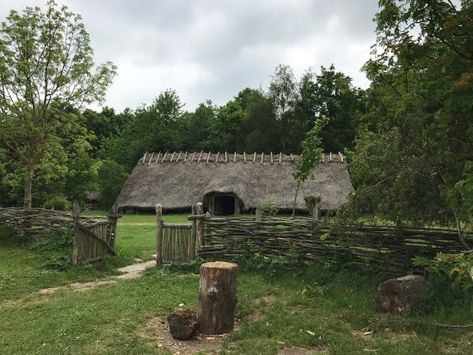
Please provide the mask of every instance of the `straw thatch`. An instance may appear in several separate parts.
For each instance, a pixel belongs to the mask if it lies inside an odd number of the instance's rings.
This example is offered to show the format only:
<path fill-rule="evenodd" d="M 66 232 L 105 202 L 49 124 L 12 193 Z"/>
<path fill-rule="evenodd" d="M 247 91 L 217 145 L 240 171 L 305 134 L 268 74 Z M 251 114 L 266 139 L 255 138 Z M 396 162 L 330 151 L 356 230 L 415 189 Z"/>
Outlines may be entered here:
<path fill-rule="evenodd" d="M 280 209 L 292 209 L 294 200 L 295 186 L 293 175 L 294 163 L 299 156 L 278 154 L 194 153 L 146 153 L 140 160 L 125 183 L 115 205 L 121 210 L 132 209 L 152 209 L 159 202 L 164 209 L 186 209 L 198 201 L 204 201 L 204 197 L 216 193 L 234 193 L 239 199 L 243 210 L 258 207 L 263 200 L 272 199 Z M 306 181 L 299 192 L 296 209 L 305 210 L 304 195 L 319 195 L 321 199 L 321 210 L 336 210 L 345 202 L 353 189 L 346 167 L 345 156 L 338 154 L 325 154 L 322 162 L 316 166 L 313 177 Z"/>

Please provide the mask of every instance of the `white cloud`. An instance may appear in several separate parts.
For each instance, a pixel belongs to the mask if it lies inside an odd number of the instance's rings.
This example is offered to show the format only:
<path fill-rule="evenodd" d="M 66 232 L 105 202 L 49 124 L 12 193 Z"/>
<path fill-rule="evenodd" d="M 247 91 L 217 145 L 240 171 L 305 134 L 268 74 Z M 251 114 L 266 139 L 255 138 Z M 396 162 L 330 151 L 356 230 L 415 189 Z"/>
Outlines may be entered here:
<path fill-rule="evenodd" d="M 120 110 L 126 107 L 136 107 L 143 103 L 149 103 L 163 90 L 171 88 L 176 90 L 188 109 L 192 109 L 199 103 L 209 99 L 218 104 L 223 104 L 247 86 L 256 88 L 267 85 L 275 66 L 280 63 L 291 65 L 298 76 L 311 66 L 316 72 L 321 65 L 328 66 L 333 63 L 340 70 L 353 77 L 355 84 L 364 87 L 369 85 L 360 68 L 369 57 L 370 45 L 375 42 L 373 17 L 377 9 L 377 0 L 293 0 L 239 0 L 228 1 L 210 0 L 151 1 L 145 0 L 57 0 L 83 16 L 83 20 L 90 34 L 97 64 L 111 59 L 118 67 L 118 75 L 108 92 L 106 104 Z M 5 18 L 11 8 L 20 10 L 27 6 L 44 5 L 46 0 L 3 0 L 0 4 L 0 17 Z"/>

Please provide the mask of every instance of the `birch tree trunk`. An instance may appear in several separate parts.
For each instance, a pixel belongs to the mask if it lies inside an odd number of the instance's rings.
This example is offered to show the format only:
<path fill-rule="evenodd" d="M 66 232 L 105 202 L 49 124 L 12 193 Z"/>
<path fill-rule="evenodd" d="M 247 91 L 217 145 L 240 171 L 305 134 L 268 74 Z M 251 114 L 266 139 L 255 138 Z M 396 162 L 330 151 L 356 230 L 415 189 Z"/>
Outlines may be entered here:
<path fill-rule="evenodd" d="M 28 169 L 27 174 L 25 178 L 24 189 L 24 202 L 23 204 L 24 208 L 32 208 L 32 188 L 33 182 L 34 170 L 31 168 L 26 168 Z"/>

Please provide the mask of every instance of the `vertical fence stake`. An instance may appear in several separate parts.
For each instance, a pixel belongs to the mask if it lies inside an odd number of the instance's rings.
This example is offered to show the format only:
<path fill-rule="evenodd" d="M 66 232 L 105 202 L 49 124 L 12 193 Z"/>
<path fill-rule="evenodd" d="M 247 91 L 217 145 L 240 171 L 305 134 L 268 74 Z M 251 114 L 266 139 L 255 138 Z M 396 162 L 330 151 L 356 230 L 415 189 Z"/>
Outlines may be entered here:
<path fill-rule="evenodd" d="M 114 205 L 109 212 L 107 216 L 110 227 L 110 232 L 111 234 L 109 239 L 110 241 L 110 245 L 113 250 L 116 251 L 115 245 L 116 243 L 116 231 L 118 218 L 122 217 L 118 214 L 118 212 L 117 207 Z"/>
<path fill-rule="evenodd" d="M 312 212 L 313 212 L 313 214 L 312 216 L 315 221 L 319 221 L 320 219 L 320 202 L 316 202 Z"/>
<path fill-rule="evenodd" d="M 196 219 L 192 219 L 191 234 L 190 246 L 189 247 L 190 249 L 189 256 L 191 260 L 194 260 L 196 255 L 196 236 L 197 230 L 196 226 L 197 222 Z M 194 217 L 197 213 L 196 212 L 196 204 L 192 204 L 192 214 Z"/>
<path fill-rule="evenodd" d="M 156 264 L 157 268 L 158 268 L 162 267 L 163 261 L 163 253 L 162 249 L 163 235 L 163 228 L 162 211 L 162 207 L 159 203 L 156 206 L 156 219 L 157 225 L 156 246 Z"/>
<path fill-rule="evenodd" d="M 197 234 L 196 238 L 199 242 L 201 246 L 205 245 L 204 238 L 204 225 L 205 217 L 199 217 L 196 221 L 197 221 L 196 226 L 196 234 Z M 203 206 L 202 202 L 197 202 L 195 206 L 196 215 L 200 215 L 201 216 L 203 215 Z"/>
<path fill-rule="evenodd" d="M 74 232 L 73 247 L 72 260 L 72 264 L 74 265 L 78 264 L 78 247 L 79 229 L 78 222 L 79 224 L 80 209 L 79 205 L 77 201 L 73 201 L 73 224 Z"/>
<path fill-rule="evenodd" d="M 256 209 L 255 216 L 255 220 L 256 224 L 259 224 L 262 220 L 262 210 L 260 206 L 259 205 Z"/>

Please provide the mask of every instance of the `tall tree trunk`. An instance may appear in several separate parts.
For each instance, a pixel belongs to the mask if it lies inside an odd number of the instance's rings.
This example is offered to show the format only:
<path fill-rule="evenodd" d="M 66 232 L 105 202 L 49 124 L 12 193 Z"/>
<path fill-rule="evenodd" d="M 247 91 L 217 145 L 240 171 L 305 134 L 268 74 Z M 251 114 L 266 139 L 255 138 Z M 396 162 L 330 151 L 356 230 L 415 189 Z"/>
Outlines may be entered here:
<path fill-rule="evenodd" d="M 23 204 L 24 208 L 32 208 L 32 187 L 33 183 L 34 169 L 29 167 L 28 166 L 27 174 L 25 178 L 24 189 L 24 202 Z"/>

